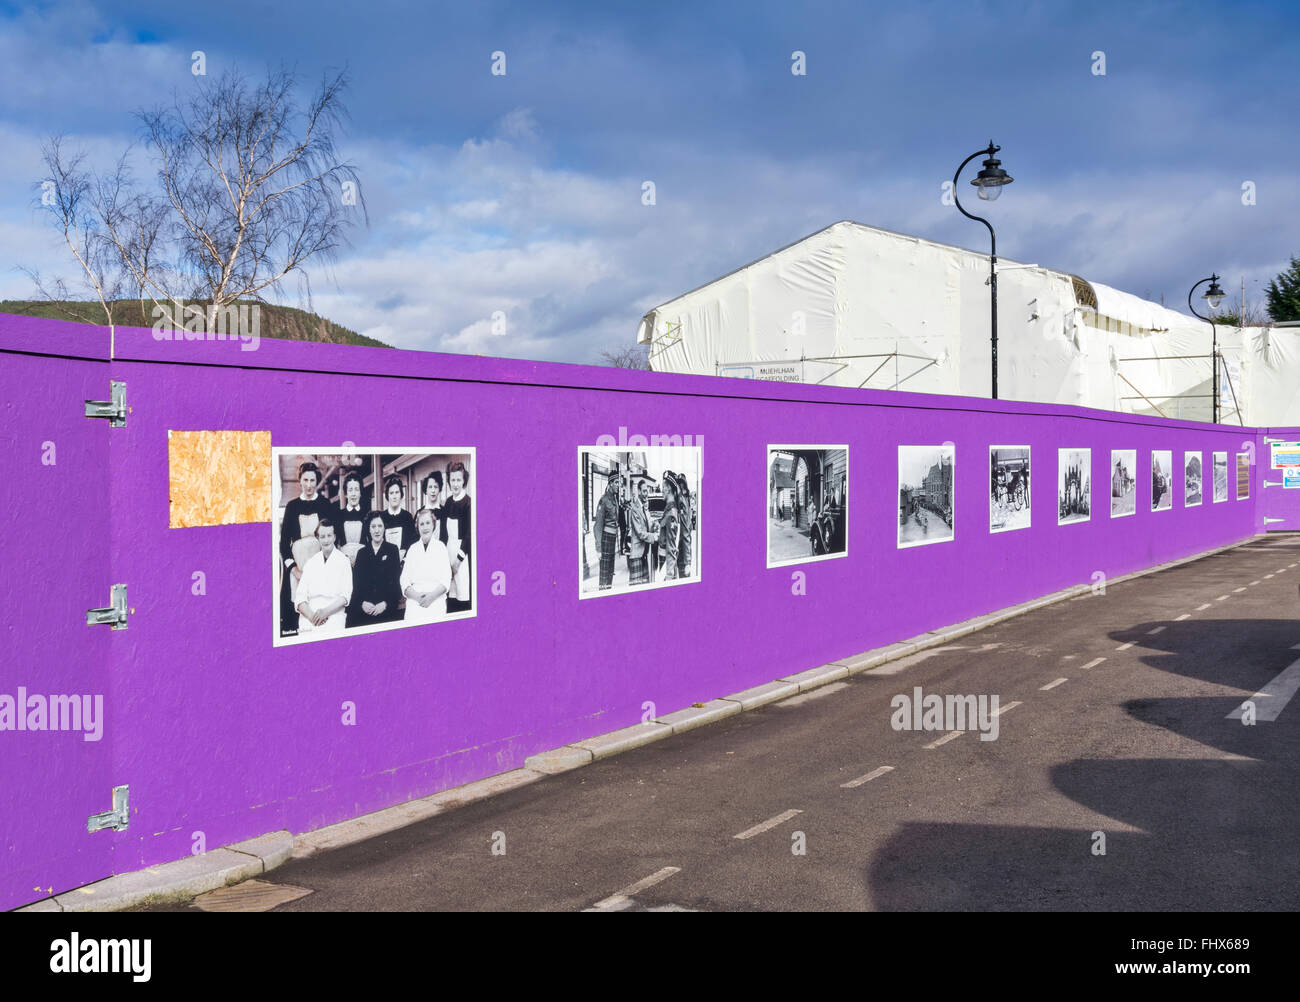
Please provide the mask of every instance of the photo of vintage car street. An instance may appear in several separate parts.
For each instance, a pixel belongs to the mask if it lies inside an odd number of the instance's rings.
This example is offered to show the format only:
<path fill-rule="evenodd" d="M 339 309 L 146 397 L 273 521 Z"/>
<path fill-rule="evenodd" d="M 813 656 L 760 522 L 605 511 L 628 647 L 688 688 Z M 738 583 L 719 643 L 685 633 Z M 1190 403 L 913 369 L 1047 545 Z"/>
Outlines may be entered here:
<path fill-rule="evenodd" d="M 848 447 L 780 445 L 767 447 L 767 567 L 847 556 L 847 509 Z"/>

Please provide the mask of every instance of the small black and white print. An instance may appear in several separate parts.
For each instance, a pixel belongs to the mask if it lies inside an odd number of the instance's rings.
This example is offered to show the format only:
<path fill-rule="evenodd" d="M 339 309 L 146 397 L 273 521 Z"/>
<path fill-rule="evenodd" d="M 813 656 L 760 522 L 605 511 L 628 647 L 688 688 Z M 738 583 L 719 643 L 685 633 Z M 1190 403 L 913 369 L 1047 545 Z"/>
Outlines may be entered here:
<path fill-rule="evenodd" d="M 771 568 L 847 556 L 848 522 L 848 450 L 846 446 L 769 445 L 767 449 L 766 513 L 767 567 Z"/>
<path fill-rule="evenodd" d="M 1201 506 L 1203 498 L 1202 453 L 1198 451 L 1189 451 L 1184 453 L 1184 507 L 1190 507 Z"/>
<path fill-rule="evenodd" d="M 1213 503 L 1225 502 L 1228 500 L 1228 455 L 1227 451 L 1219 452 L 1212 452 L 1213 470 Z"/>
<path fill-rule="evenodd" d="M 1058 525 L 1089 521 L 1091 514 L 1091 450 L 1060 448 L 1058 452 Z"/>
<path fill-rule="evenodd" d="M 989 494 L 990 532 L 997 533 L 1031 527 L 1030 496 L 1030 446 L 1008 446 L 996 445 L 990 447 L 989 459 L 990 479 Z"/>
<path fill-rule="evenodd" d="M 1172 508 L 1173 483 L 1173 473 L 1172 452 L 1168 450 L 1153 450 L 1151 454 L 1151 511 L 1168 510 Z"/>
<path fill-rule="evenodd" d="M 1128 516 L 1136 514 L 1137 485 L 1136 480 L 1136 450 L 1112 450 L 1110 469 L 1110 513 L 1112 518 Z"/>
<path fill-rule="evenodd" d="M 899 445 L 898 456 L 899 509 L 898 514 L 898 549 L 949 541 L 954 538 L 955 522 L 955 445 Z"/>
<path fill-rule="evenodd" d="M 578 557 L 579 598 L 604 597 L 699 582 L 701 578 L 702 494 L 701 446 L 652 446 L 637 448 L 582 446 L 578 449 Z"/>

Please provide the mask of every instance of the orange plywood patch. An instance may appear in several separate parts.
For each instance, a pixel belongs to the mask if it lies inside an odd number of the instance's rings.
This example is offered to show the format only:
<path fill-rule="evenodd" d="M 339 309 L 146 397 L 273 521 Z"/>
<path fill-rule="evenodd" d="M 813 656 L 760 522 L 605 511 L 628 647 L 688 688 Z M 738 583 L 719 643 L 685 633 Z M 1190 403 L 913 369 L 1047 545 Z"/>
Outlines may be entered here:
<path fill-rule="evenodd" d="M 190 431 L 168 430 L 170 528 L 181 528 L 271 521 L 271 431 Z"/>

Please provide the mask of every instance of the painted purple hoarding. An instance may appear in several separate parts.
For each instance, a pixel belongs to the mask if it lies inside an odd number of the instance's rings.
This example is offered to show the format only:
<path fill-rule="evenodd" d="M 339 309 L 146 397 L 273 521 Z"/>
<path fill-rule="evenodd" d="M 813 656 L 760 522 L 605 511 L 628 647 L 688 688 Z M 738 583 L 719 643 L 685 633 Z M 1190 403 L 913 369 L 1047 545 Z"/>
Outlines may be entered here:
<path fill-rule="evenodd" d="M 1177 490 L 1171 511 L 1109 519 L 1106 477 L 1092 477 L 1093 518 L 1058 526 L 1057 450 L 1137 450 L 1137 483 L 1150 483 L 1153 450 L 1264 453 L 1263 432 L 1054 406 L 287 342 L 155 341 L 148 330 L 117 330 L 112 362 L 104 329 L 3 316 L 0 326 L 7 473 L 0 494 L 8 512 L 49 512 L 11 539 L 11 566 L 0 595 L 9 610 L 0 692 L 102 695 L 101 733 L 0 730 L 0 908 L 13 907 L 97 879 L 276 830 L 304 831 L 520 766 L 527 755 L 640 721 L 646 701 L 663 713 L 1064 588 L 1240 540 L 1263 528 L 1263 509 L 1279 492 L 1253 487 L 1248 500 L 1186 508 Z M 475 617 L 290 646 L 273 644 L 272 522 L 169 529 L 168 430 L 270 430 L 273 446 L 449 442 L 476 450 L 473 484 L 477 607 Z M 708 519 L 699 519 L 701 576 L 678 587 L 633 589 L 583 602 L 574 544 L 580 450 L 637 437 L 666 446 L 699 445 L 707 476 Z M 768 568 L 768 446 L 781 442 L 834 443 L 849 452 L 847 558 Z M 953 539 L 900 548 L 899 447 L 949 448 L 953 449 Z M 1028 446 L 1036 474 L 1029 528 L 990 534 L 990 445 Z M 125 381 L 130 412 L 122 429 L 82 416 L 84 399 L 108 399 L 109 379 Z M 106 605 L 113 582 L 127 583 L 131 611 L 127 630 L 85 625 L 86 609 Z M 87 833 L 87 816 L 110 809 L 112 786 L 130 785 L 130 828 Z"/>

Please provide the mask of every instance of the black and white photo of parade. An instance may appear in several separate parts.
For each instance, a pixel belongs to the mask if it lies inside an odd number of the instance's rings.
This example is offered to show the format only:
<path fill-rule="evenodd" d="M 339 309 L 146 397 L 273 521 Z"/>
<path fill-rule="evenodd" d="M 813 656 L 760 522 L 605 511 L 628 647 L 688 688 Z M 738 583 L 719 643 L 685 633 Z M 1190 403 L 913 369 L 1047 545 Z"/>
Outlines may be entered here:
<path fill-rule="evenodd" d="M 1111 490 L 1110 513 L 1112 518 L 1128 516 L 1136 514 L 1136 450 L 1111 450 L 1110 482 Z"/>
<path fill-rule="evenodd" d="M 1153 450 L 1151 454 L 1151 511 L 1168 510 L 1172 508 L 1172 490 L 1173 484 L 1172 469 L 1172 452 L 1168 450 Z"/>
<path fill-rule="evenodd" d="M 1027 528 L 1031 526 L 1030 507 L 1030 448 L 1026 446 L 991 446 L 989 456 L 990 478 L 989 508 L 990 512 L 990 532 L 995 533 Z"/>
<path fill-rule="evenodd" d="M 327 448 L 272 448 L 272 545 L 275 556 L 274 592 L 275 646 L 372 633 L 475 616 L 473 492 L 475 488 L 475 450 L 469 447 L 433 449 L 393 448 L 352 449 Z"/>
<path fill-rule="evenodd" d="M 1091 449 L 1058 449 L 1058 525 L 1089 521 L 1090 517 L 1091 478 Z"/>
<path fill-rule="evenodd" d="M 847 556 L 847 511 L 848 447 L 779 445 L 767 448 L 767 564 L 768 568 Z"/>
<path fill-rule="evenodd" d="M 1228 498 L 1228 455 L 1227 451 L 1219 452 L 1212 452 L 1213 470 L 1213 503 L 1226 502 Z"/>
<path fill-rule="evenodd" d="M 653 446 L 637 449 L 583 447 L 578 450 L 578 504 L 579 598 L 589 598 L 696 582 L 701 576 L 701 448 L 697 446 Z"/>
<path fill-rule="evenodd" d="M 1202 453 L 1198 451 L 1189 451 L 1184 453 L 1184 507 L 1200 506 L 1202 502 Z"/>
<path fill-rule="evenodd" d="M 899 446 L 898 458 L 899 476 L 899 505 L 898 548 L 905 548 L 953 540 L 954 536 L 954 483 L 955 445 L 933 445 L 929 446 Z"/>

